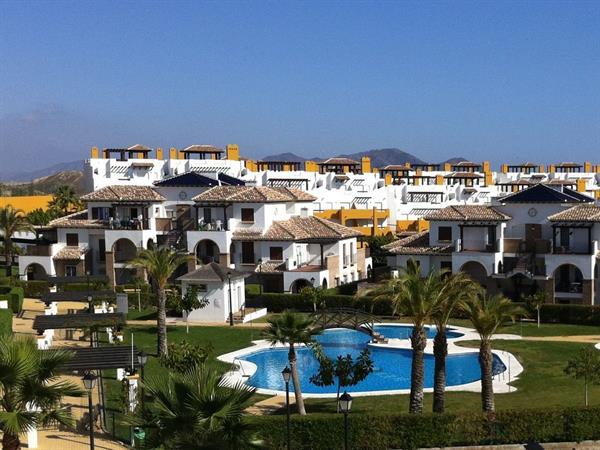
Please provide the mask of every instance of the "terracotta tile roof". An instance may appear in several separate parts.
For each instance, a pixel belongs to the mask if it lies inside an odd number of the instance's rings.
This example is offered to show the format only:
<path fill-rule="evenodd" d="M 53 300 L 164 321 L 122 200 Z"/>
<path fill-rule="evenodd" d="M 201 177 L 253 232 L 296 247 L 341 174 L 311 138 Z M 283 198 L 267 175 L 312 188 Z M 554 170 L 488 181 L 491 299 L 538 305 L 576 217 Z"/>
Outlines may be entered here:
<path fill-rule="evenodd" d="M 511 217 L 501 212 L 490 206 L 468 205 L 455 205 L 451 206 L 448 206 L 430 214 L 425 217 L 426 220 L 443 221 L 505 221 L 510 219 Z"/>
<path fill-rule="evenodd" d="M 359 165 L 360 163 L 356 161 L 349 158 L 339 157 L 333 157 L 319 163 L 317 164 L 326 165 Z"/>
<path fill-rule="evenodd" d="M 188 281 L 211 282 L 225 282 L 228 278 L 228 272 L 232 279 L 241 277 L 245 277 L 248 275 L 241 272 L 229 269 L 216 263 L 212 262 L 202 266 L 176 279 L 179 281 Z"/>
<path fill-rule="evenodd" d="M 198 153 L 202 152 L 207 153 L 222 153 L 225 151 L 224 150 L 215 146 L 211 145 L 201 144 L 203 145 L 197 144 L 193 145 L 191 145 L 181 150 L 183 152 Z"/>
<path fill-rule="evenodd" d="M 452 172 L 452 173 L 445 175 L 444 178 L 484 178 L 483 175 L 480 175 L 476 173 L 470 172 Z"/>
<path fill-rule="evenodd" d="M 532 182 L 526 179 L 519 179 L 517 180 L 509 181 L 501 183 L 496 183 L 499 185 L 528 185 L 532 184 Z"/>
<path fill-rule="evenodd" d="M 561 221 L 578 222 L 600 222 L 600 206 L 584 205 L 578 205 L 552 215 L 548 217 L 549 220 L 555 222 Z"/>
<path fill-rule="evenodd" d="M 86 254 L 89 249 L 88 247 L 81 248 L 77 246 L 68 246 L 63 248 L 55 255 L 53 257 L 54 260 L 80 260 L 82 255 Z"/>
<path fill-rule="evenodd" d="M 129 202 L 133 201 L 146 202 L 161 202 L 167 200 L 153 188 L 146 186 L 114 185 L 105 187 L 85 195 L 80 198 L 85 201 Z"/>
<path fill-rule="evenodd" d="M 80 212 L 74 213 L 63 217 L 52 220 L 47 226 L 49 228 L 92 228 L 99 229 L 108 228 L 108 223 L 104 221 L 96 219 L 87 219 L 88 215 L 87 211 L 82 211 Z"/>
<path fill-rule="evenodd" d="M 127 150 L 132 151 L 139 151 L 148 152 L 152 150 L 148 147 L 141 144 L 136 144 L 132 146 L 127 148 Z"/>
<path fill-rule="evenodd" d="M 564 179 L 551 179 L 553 180 L 549 180 L 546 184 L 553 185 L 565 185 L 569 186 L 578 184 L 576 180 Z"/>
<path fill-rule="evenodd" d="M 263 263 L 258 264 L 255 270 L 256 273 L 278 273 L 284 271 L 285 267 L 285 263 L 282 261 L 270 260 L 261 262 Z"/>
<path fill-rule="evenodd" d="M 296 216 L 284 221 L 276 221 L 261 235 L 254 230 L 250 231 L 237 231 L 233 233 L 233 240 L 252 240 L 275 241 L 308 241 L 331 240 L 337 240 L 361 236 L 362 233 L 328 220 L 313 216 L 305 217 Z"/>
<path fill-rule="evenodd" d="M 194 201 L 201 202 L 234 202 L 241 203 L 306 202 L 316 201 L 316 197 L 298 189 L 285 187 L 247 186 L 216 186 L 193 198 Z"/>
<path fill-rule="evenodd" d="M 556 167 L 582 167 L 582 165 L 578 163 L 574 162 L 560 162 L 562 163 L 556 164 Z"/>
<path fill-rule="evenodd" d="M 468 161 L 461 161 L 451 165 L 455 167 L 461 166 L 464 167 L 477 167 L 482 165 L 480 164 Z"/>
<path fill-rule="evenodd" d="M 390 254 L 409 255 L 436 254 L 437 255 L 450 255 L 454 250 L 454 244 L 450 243 L 446 245 L 434 246 L 429 246 L 429 231 L 424 231 L 400 239 L 383 246 L 383 249 L 387 250 Z"/>
<path fill-rule="evenodd" d="M 403 165 L 386 165 L 386 166 L 380 169 L 381 170 L 402 170 L 409 171 L 412 169 Z"/>

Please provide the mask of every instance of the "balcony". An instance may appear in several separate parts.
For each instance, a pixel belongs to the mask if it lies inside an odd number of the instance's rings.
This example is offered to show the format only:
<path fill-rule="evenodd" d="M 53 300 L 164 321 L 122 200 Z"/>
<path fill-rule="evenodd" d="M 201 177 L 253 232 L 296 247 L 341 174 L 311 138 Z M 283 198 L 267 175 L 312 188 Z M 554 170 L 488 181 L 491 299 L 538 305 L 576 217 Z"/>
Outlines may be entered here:
<path fill-rule="evenodd" d="M 51 256 L 51 246 L 49 245 L 37 245 L 33 246 L 29 246 L 27 247 L 25 255 L 28 256 L 42 256 L 47 257 Z"/>
<path fill-rule="evenodd" d="M 500 245 L 499 240 L 497 240 L 492 243 L 484 243 L 480 241 L 469 240 L 465 240 L 457 239 L 455 243 L 456 252 L 467 252 L 490 253 L 495 253 L 499 251 Z"/>

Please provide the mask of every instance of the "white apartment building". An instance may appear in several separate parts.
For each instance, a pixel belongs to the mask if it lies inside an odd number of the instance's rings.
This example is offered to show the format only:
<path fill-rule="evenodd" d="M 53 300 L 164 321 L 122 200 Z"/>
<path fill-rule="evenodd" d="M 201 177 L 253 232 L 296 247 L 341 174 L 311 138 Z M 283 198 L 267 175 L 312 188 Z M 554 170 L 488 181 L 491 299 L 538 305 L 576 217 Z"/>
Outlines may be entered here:
<path fill-rule="evenodd" d="M 565 187 L 537 184 L 525 190 L 500 198 L 490 205 L 460 205 L 448 206 L 427 216 L 430 226 L 429 230 L 404 237 L 386 246 L 389 252 L 388 263 L 395 268 L 405 267 L 409 258 L 416 260 L 424 273 L 432 269 L 448 269 L 454 272 L 465 271 L 492 292 L 502 292 L 515 300 L 539 290 L 545 290 L 548 300 L 557 303 L 600 304 L 600 290 L 596 284 L 599 277 L 600 207 L 595 205 L 592 198 Z"/>

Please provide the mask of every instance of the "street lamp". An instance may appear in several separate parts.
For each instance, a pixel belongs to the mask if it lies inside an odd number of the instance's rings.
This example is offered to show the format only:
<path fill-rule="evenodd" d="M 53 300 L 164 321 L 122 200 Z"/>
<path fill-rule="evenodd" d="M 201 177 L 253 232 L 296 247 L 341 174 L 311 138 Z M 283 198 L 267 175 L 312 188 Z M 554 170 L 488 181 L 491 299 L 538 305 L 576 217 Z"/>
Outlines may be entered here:
<path fill-rule="evenodd" d="M 87 372 L 82 379 L 84 386 L 88 393 L 88 407 L 89 421 L 90 443 L 90 449 L 94 450 L 94 426 L 93 411 L 92 392 L 96 384 L 97 377 L 91 372 Z"/>
<path fill-rule="evenodd" d="M 231 272 L 230 269 L 227 273 L 229 293 L 229 322 L 230 326 L 234 326 L 233 314 L 232 303 L 232 297 L 231 276 Z"/>
<path fill-rule="evenodd" d="M 287 449 L 290 450 L 290 413 L 289 390 L 289 383 L 291 376 L 291 369 L 287 366 L 283 369 L 282 374 L 286 388 L 286 423 Z"/>
<path fill-rule="evenodd" d="M 340 396 L 339 401 L 339 409 L 343 412 L 344 416 L 344 450 L 348 450 L 348 413 L 350 412 L 352 404 L 352 398 L 345 390 L 344 393 Z"/>
<path fill-rule="evenodd" d="M 142 409 L 143 409 L 144 405 L 144 367 L 146 364 L 148 359 L 148 355 L 142 350 L 137 354 L 137 359 L 138 363 L 141 368 L 141 384 L 140 397 Z"/>

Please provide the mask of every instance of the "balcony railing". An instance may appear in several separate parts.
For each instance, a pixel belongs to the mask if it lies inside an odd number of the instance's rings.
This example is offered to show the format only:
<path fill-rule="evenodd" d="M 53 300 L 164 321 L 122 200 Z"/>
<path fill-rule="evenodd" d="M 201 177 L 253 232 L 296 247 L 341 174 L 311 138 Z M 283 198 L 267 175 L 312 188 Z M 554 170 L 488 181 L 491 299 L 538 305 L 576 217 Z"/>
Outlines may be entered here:
<path fill-rule="evenodd" d="M 25 255 L 28 256 L 51 256 L 51 246 L 47 245 L 38 245 L 34 246 L 31 246 L 27 247 Z"/>
<path fill-rule="evenodd" d="M 112 219 L 112 218 L 105 222 L 111 230 L 149 230 L 149 219 L 144 219 L 140 220 L 136 218 L 128 219 Z"/>
<path fill-rule="evenodd" d="M 499 251 L 499 239 L 494 242 L 485 244 L 481 242 L 477 242 L 469 241 L 466 242 L 458 238 L 455 243 L 455 247 L 457 252 L 475 252 L 490 253 L 494 253 Z"/>

